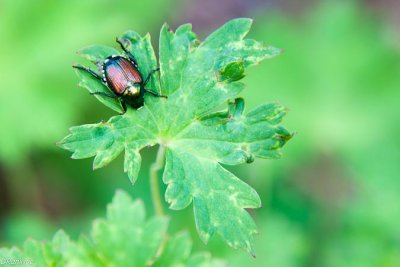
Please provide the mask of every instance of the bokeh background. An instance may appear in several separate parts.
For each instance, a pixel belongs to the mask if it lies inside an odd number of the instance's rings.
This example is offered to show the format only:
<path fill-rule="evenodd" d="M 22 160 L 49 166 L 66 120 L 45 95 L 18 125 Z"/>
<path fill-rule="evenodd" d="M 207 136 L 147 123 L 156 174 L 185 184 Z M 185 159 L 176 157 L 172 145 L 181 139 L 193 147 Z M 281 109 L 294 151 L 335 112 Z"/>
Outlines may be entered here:
<path fill-rule="evenodd" d="M 154 148 L 143 151 L 143 164 L 138 183 L 133 188 L 122 170 L 122 157 L 103 169 L 93 172 L 90 159 L 77 161 L 69 159 L 69 153 L 56 147 L 55 143 L 66 135 L 69 126 L 97 122 L 114 114 L 77 85 L 77 79 L 71 67 L 73 63 L 82 62 L 74 52 L 89 44 L 104 44 L 116 47 L 113 39 L 126 30 L 132 29 L 142 34 L 150 32 L 157 48 L 159 27 L 166 21 L 174 27 L 189 21 L 202 39 L 211 31 L 229 19 L 244 16 L 255 19 L 251 37 L 285 49 L 284 54 L 249 70 L 245 79 L 247 87 L 243 95 L 249 108 L 267 101 L 278 101 L 291 109 L 283 123 L 297 134 L 284 149 L 284 158 L 275 161 L 257 160 L 252 164 L 231 168 L 234 173 L 256 188 L 263 200 L 263 208 L 251 212 L 260 228 L 260 234 L 256 238 L 257 259 L 253 259 L 241 251 L 233 251 L 216 237 L 207 247 L 201 243 L 195 231 L 191 208 L 178 212 L 172 212 L 171 232 L 184 228 L 191 230 L 196 250 L 209 250 L 214 256 L 226 259 L 231 266 L 318 267 L 396 267 L 400 265 L 400 88 L 400 2 L 395 0 L 356 1 L 198 0 L 184 1 L 164 0 L 140 1 L 72 0 L 68 1 L 24 0 L 0 0 L 0 247 L 19 244 L 28 237 L 48 240 L 58 228 L 64 228 L 75 240 L 81 232 L 87 232 L 92 219 L 105 214 L 105 207 L 117 188 L 123 188 L 135 197 L 143 198 L 152 214 L 147 170 L 155 156 Z"/>

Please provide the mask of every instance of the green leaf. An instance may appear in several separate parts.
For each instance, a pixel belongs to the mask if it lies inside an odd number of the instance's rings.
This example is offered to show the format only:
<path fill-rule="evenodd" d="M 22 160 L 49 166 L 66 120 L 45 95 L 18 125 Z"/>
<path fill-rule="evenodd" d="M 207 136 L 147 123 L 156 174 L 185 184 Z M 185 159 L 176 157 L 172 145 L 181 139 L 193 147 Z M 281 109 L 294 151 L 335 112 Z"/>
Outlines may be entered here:
<path fill-rule="evenodd" d="M 10 249 L 4 248 L 0 248 L 0 265 L 5 266 L 27 265 L 42 266 L 48 266 L 61 267 L 66 266 L 67 259 L 64 258 L 64 254 L 65 254 L 70 245 L 70 239 L 64 232 L 60 230 L 54 235 L 53 239 L 49 242 L 41 242 L 31 239 L 26 240 L 23 246 L 23 251 L 18 248 L 14 247 Z"/>
<path fill-rule="evenodd" d="M 192 242 L 188 232 L 182 232 L 177 234 L 168 240 L 168 242 L 165 247 L 161 256 L 157 260 L 154 264 L 155 267 L 174 266 L 178 266 L 184 262 L 189 258 L 191 252 L 192 246 Z"/>
<path fill-rule="evenodd" d="M 62 231 L 58 231 L 54 236 L 51 242 L 45 243 L 37 241 L 32 239 L 28 239 L 24 244 L 23 248 L 25 257 L 29 259 L 33 259 L 34 263 L 38 266 L 65 266 L 66 261 L 63 258 L 63 254 L 70 244 L 70 238 Z"/>
<path fill-rule="evenodd" d="M 95 220 L 91 233 L 92 241 L 94 245 L 91 249 L 96 251 L 96 256 L 104 262 L 111 263 L 116 266 L 146 266 L 155 256 L 165 237 L 168 222 L 167 218 L 155 217 L 145 221 L 145 210 L 143 202 L 138 200 L 133 202 L 127 194 L 121 191 L 118 191 L 112 203 L 108 206 L 106 219 Z"/>
<path fill-rule="evenodd" d="M 160 35 L 160 83 L 154 78 L 150 89 L 161 92 L 169 97 L 166 99 L 145 95 L 145 105 L 137 110 L 129 109 L 125 114 L 113 117 L 107 122 L 73 127 L 70 134 L 59 143 L 61 147 L 73 152 L 72 158 L 95 157 L 93 165 L 95 169 L 105 166 L 125 149 L 125 158 L 124 169 L 132 182 L 136 182 L 141 162 L 140 151 L 143 147 L 158 144 L 166 147 L 166 163 L 163 180 L 167 185 L 165 197 L 171 209 L 180 210 L 193 203 L 196 226 L 202 240 L 206 242 L 216 233 L 234 248 L 243 248 L 254 256 L 252 235 L 257 232 L 254 222 L 245 209 L 261 207 L 260 200 L 255 190 L 224 168 L 221 164 L 233 165 L 252 162 L 256 157 L 265 158 L 278 158 L 281 154 L 280 149 L 293 135 L 279 124 L 286 111 L 282 106 L 273 103 L 261 105 L 246 114 L 244 100 L 236 97 L 244 88 L 244 84 L 238 81 L 244 77 L 245 68 L 277 55 L 282 51 L 250 39 L 244 39 L 251 26 L 251 19 L 236 19 L 227 23 L 213 33 L 202 43 L 198 41 L 189 24 L 181 26 L 173 33 L 166 24 L 162 27 Z M 137 59 L 141 73 L 145 76 L 158 67 L 148 34 L 143 38 L 131 31 L 124 34 L 120 39 Z M 219 111 L 214 111 L 227 103 L 227 108 Z M 102 53 L 96 52 L 93 58 Z"/>
<path fill-rule="evenodd" d="M 14 247 L 10 249 L 0 248 L 0 260 L 10 260 L 4 266 L 13 266 L 12 262 L 29 262 L 35 266 L 78 267 L 108 267 L 112 266 L 127 267 L 161 266 L 165 267 L 188 266 L 222 266 L 212 264 L 215 260 L 208 257 L 197 260 L 199 264 L 195 265 L 191 256 L 191 241 L 188 233 L 184 232 L 168 238 L 166 234 L 166 230 L 168 223 L 168 217 L 153 217 L 147 220 L 144 205 L 141 200 L 133 201 L 129 195 L 122 191 L 117 191 L 112 203 L 108 205 L 106 218 L 94 220 L 90 237 L 81 236 L 77 242 L 71 241 L 63 231 L 58 231 L 50 242 L 41 242 L 29 239 L 25 242 L 22 250 Z"/>

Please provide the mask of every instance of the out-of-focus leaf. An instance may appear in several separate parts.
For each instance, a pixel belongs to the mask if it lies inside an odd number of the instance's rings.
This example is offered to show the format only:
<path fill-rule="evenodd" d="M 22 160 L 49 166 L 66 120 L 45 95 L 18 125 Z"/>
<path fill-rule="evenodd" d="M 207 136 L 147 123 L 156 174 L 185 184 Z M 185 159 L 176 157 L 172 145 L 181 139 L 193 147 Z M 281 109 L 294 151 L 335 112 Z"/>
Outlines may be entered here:
<path fill-rule="evenodd" d="M 5 266 L 14 266 L 16 262 L 33 263 L 34 266 L 79 267 L 103 266 L 134 267 L 157 266 L 170 267 L 185 266 L 189 267 L 196 266 L 222 266 L 222 262 L 206 257 L 199 259 L 191 255 L 191 241 L 187 233 L 181 233 L 168 239 L 166 233 L 168 221 L 167 217 L 154 217 L 146 219 L 144 204 L 141 200 L 133 201 L 128 194 L 118 190 L 112 202 L 107 209 L 107 215 L 105 219 L 98 219 L 94 221 L 91 232 L 90 237 L 81 236 L 77 242 L 72 241 L 63 231 L 58 231 L 50 242 L 40 242 L 29 238 L 25 243 L 22 250 L 14 247 L 9 249 L 5 248 L 0 248 L 0 265 L 4 260 Z M 196 265 L 190 263 L 196 258 Z"/>

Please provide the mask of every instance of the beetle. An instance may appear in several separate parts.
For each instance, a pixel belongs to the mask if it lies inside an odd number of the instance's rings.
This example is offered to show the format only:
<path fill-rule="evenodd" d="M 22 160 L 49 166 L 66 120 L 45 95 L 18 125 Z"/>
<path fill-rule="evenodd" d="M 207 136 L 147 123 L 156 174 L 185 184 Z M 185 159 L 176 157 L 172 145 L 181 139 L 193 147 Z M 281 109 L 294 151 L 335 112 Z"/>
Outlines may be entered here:
<path fill-rule="evenodd" d="M 144 105 L 144 96 L 146 92 L 154 96 L 168 98 L 145 88 L 151 77 L 155 72 L 159 71 L 159 68 L 152 70 L 143 81 L 142 75 L 139 71 L 138 65 L 136 60 L 132 53 L 128 51 L 120 40 L 116 37 L 116 42 L 120 45 L 126 56 L 116 55 L 111 55 L 106 58 L 101 66 L 101 76 L 89 68 L 79 65 L 74 65 L 73 67 L 87 72 L 103 84 L 110 89 L 110 93 L 104 92 L 92 92 L 93 95 L 100 95 L 120 100 L 125 114 L 128 105 L 135 109 L 138 109 Z"/>

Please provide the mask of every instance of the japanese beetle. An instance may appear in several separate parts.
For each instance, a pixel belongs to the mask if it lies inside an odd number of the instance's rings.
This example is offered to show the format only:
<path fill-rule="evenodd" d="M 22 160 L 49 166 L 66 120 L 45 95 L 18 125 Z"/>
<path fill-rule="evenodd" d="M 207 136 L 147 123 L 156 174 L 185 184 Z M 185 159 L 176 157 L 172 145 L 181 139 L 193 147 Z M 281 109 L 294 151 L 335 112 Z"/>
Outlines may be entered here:
<path fill-rule="evenodd" d="M 112 55 L 106 58 L 101 66 L 101 76 L 89 68 L 75 64 L 73 67 L 87 72 L 97 79 L 110 89 L 110 93 L 104 92 L 93 92 L 92 95 L 101 95 L 112 98 L 119 99 L 121 103 L 125 113 L 128 105 L 135 109 L 141 108 L 144 104 L 144 95 L 146 92 L 157 97 L 167 97 L 147 89 L 145 87 L 153 74 L 160 69 L 153 70 L 149 73 L 145 80 L 143 80 L 142 76 L 138 69 L 138 65 L 135 58 L 125 47 L 121 41 L 120 42 L 117 37 L 116 42 L 119 44 L 126 55 L 126 57 L 119 55 Z"/>

